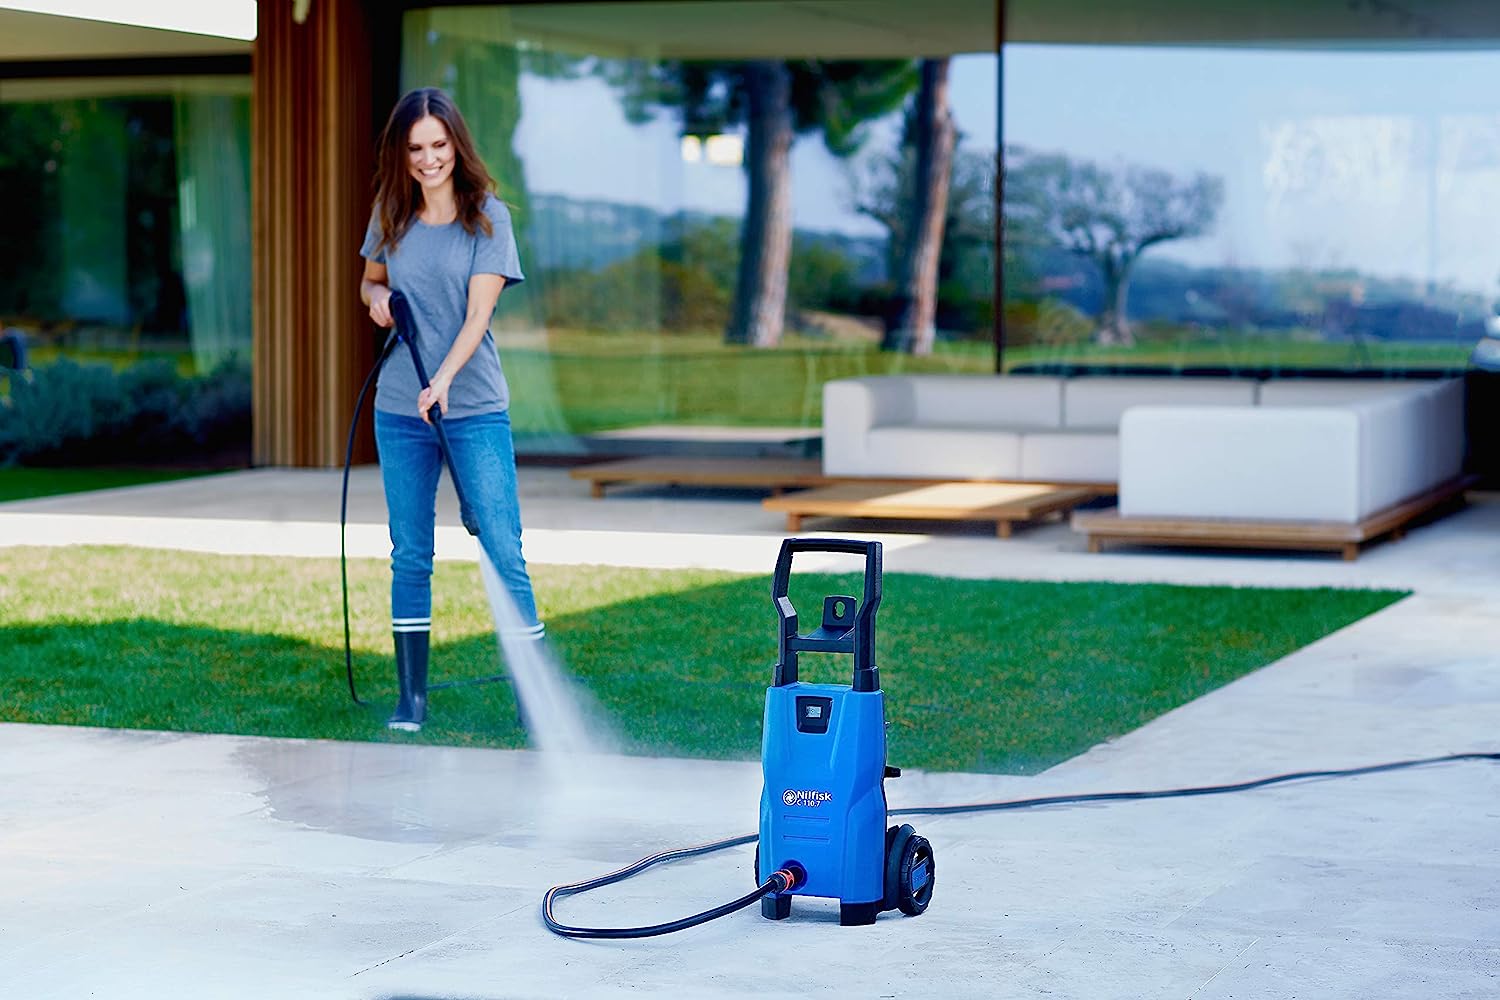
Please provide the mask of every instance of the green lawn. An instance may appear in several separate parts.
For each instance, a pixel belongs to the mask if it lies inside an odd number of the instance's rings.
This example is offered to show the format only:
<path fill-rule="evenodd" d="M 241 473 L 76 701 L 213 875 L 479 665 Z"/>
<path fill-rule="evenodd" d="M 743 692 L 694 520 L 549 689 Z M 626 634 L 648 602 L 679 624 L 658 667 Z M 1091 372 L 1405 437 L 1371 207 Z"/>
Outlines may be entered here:
<path fill-rule="evenodd" d="M 869 341 L 788 335 L 776 350 L 724 344 L 718 332 L 668 334 L 553 330 L 542 337 L 526 334 L 499 337 L 500 352 L 513 392 L 512 421 L 519 434 L 561 431 L 584 434 L 606 429 L 658 423 L 818 427 L 821 422 L 822 383 L 835 378 L 896 373 L 993 373 L 995 348 L 987 341 L 939 341 L 932 356 L 920 357 L 881 351 Z M 1469 348 L 1463 344 L 1373 343 L 1362 347 L 1281 336 L 1207 336 L 1198 331 L 1147 331 L 1134 347 L 1102 347 L 1087 343 L 1008 346 L 1004 358 L 1007 370 L 1026 364 L 1120 365 L 1243 369 L 1396 367 L 1463 368 Z"/>
<path fill-rule="evenodd" d="M 357 676 L 378 710 L 359 709 L 348 700 L 343 674 L 337 562 L 329 560 L 226 557 L 148 550 L 92 548 L 0 548 L 0 717 L 14 721 L 359 740 L 392 740 L 382 724 L 393 695 L 387 612 L 388 569 L 381 559 L 350 562 Z M 878 660 L 888 700 L 890 761 L 897 766 L 1032 773 L 1119 734 L 1397 600 L 1400 592 L 1250 589 L 969 581 L 889 574 L 879 619 Z M 552 641 L 572 672 L 600 703 L 631 752 L 750 759 L 758 756 L 763 696 L 776 651 L 768 575 L 538 565 L 534 577 Z M 433 681 L 483 675 L 495 666 L 495 643 L 476 567 L 440 562 L 435 576 Z M 507 684 L 435 692 L 422 742 L 509 747 L 525 745 Z M 792 595 L 807 622 L 815 617 L 825 593 L 859 593 L 855 578 L 796 575 Z M 847 681 L 848 657 L 804 656 L 804 680 Z"/>
<path fill-rule="evenodd" d="M 500 355 L 513 390 L 512 419 L 518 434 L 566 428 L 575 434 L 652 423 L 719 424 L 738 426 L 819 426 L 822 383 L 833 378 L 905 372 L 994 372 L 993 346 L 980 343 L 945 344 L 932 356 L 920 357 L 881 351 L 866 343 L 790 336 L 775 350 L 724 344 L 721 334 L 647 334 L 553 331 L 544 343 L 500 341 Z"/>
<path fill-rule="evenodd" d="M 0 469 L 0 502 L 159 482 L 209 474 L 214 470 L 160 469 L 146 468 L 51 468 L 9 467 Z"/>

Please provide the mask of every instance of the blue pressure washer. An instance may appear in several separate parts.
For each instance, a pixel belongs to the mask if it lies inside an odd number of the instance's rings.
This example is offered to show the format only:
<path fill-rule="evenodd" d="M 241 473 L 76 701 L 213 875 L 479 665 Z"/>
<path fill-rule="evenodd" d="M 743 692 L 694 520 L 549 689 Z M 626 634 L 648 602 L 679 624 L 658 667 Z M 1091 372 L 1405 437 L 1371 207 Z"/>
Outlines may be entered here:
<path fill-rule="evenodd" d="M 788 917 L 794 894 L 834 898 L 840 901 L 840 923 L 846 926 L 872 924 L 881 910 L 899 909 L 910 916 L 926 911 L 936 879 L 932 846 L 909 825 L 888 827 L 884 779 L 901 775 L 886 763 L 884 696 L 875 659 L 875 617 L 881 600 L 882 548 L 878 541 L 785 539 L 780 549 L 771 592 L 779 620 L 778 657 L 765 705 L 762 760 L 764 779 L 756 860 L 757 882 L 778 870 L 791 871 L 797 880 L 791 888 L 761 898 L 762 915 L 775 921 Z M 847 553 L 865 556 L 863 600 L 839 595 L 824 597 L 821 625 L 805 635 L 798 632 L 798 615 L 787 593 L 793 555 L 807 552 Z M 799 680 L 800 652 L 851 653 L 853 661 L 852 685 L 812 684 Z"/>
<path fill-rule="evenodd" d="M 927 910 L 936 877 L 932 847 L 908 825 L 886 827 L 890 815 L 948 815 L 1239 793 L 1291 782 L 1380 773 L 1464 760 L 1500 761 L 1500 753 L 1473 752 L 1334 770 L 1299 771 L 1239 783 L 1145 791 L 1093 792 L 1013 800 L 887 809 L 883 781 L 901 773 L 885 764 L 884 701 L 874 657 L 874 621 L 881 597 L 881 544 L 848 540 L 784 539 L 771 590 L 780 623 L 777 664 L 766 698 L 762 765 L 764 778 L 759 832 L 656 853 L 602 876 L 548 888 L 541 901 L 541 919 L 550 932 L 573 939 L 637 939 L 678 932 L 737 912 L 760 900 L 764 916 L 778 921 L 789 916 L 792 895 L 838 898 L 842 925 L 871 924 L 882 910 L 898 909 L 913 917 Z M 744 895 L 689 916 L 644 926 L 594 927 L 563 923 L 556 914 L 557 901 L 632 878 L 659 864 L 697 857 L 756 842 L 756 887 Z M 793 554 L 812 551 L 865 555 L 863 602 L 844 596 L 825 597 L 821 626 L 803 636 L 787 590 Z M 807 684 L 798 679 L 798 655 L 803 651 L 853 654 L 852 685 Z"/>
<path fill-rule="evenodd" d="M 760 900 L 764 917 L 778 921 L 789 916 L 793 895 L 836 898 L 842 926 L 873 924 L 881 911 L 898 909 L 913 917 L 926 911 L 936 879 L 932 846 L 909 825 L 888 827 L 884 780 L 901 774 L 886 764 L 884 698 L 875 661 L 875 616 L 881 600 L 882 545 L 871 540 L 783 539 L 773 577 L 772 596 L 779 622 L 778 656 L 765 703 L 762 762 L 764 780 L 758 834 L 660 853 L 600 877 L 548 889 L 542 904 L 543 921 L 552 932 L 572 938 L 620 939 L 649 937 L 675 932 L 733 913 Z M 627 879 L 654 865 L 754 842 L 756 889 L 737 899 L 687 917 L 641 927 L 582 927 L 562 923 L 554 914 L 555 901 Z M 798 552 L 844 553 L 865 556 L 862 602 L 850 596 L 826 596 L 820 627 L 805 635 L 798 633 L 798 615 L 787 593 L 792 561 Z M 814 684 L 799 681 L 799 654 L 803 652 L 849 653 L 853 658 L 852 685 Z"/>

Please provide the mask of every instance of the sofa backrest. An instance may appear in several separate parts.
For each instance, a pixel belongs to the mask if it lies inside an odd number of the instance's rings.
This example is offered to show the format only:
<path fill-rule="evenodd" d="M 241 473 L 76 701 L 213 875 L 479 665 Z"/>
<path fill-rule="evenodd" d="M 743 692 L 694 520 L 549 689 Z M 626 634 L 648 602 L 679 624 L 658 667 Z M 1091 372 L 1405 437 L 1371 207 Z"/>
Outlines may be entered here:
<path fill-rule="evenodd" d="M 1258 404 L 1264 406 L 1296 406 L 1337 405 L 1415 391 L 1419 392 L 1432 384 L 1427 382 L 1398 380 L 1312 379 L 1269 379 L 1259 385 Z"/>
<path fill-rule="evenodd" d="M 1434 486 L 1431 464 L 1427 455 L 1434 430 L 1429 385 L 1415 392 L 1379 394 L 1343 405 L 1357 415 L 1360 422 L 1359 486 L 1362 515 L 1366 515 L 1418 495 Z"/>
<path fill-rule="evenodd" d="M 1124 410 L 1136 405 L 1186 405 L 1190 406 L 1253 405 L 1255 401 L 1255 382 L 1249 379 L 1227 378 L 1104 376 L 1082 376 L 1067 380 L 1063 390 L 1063 427 L 1083 429 L 1117 429 Z"/>
<path fill-rule="evenodd" d="M 1050 376 L 1014 375 L 918 375 L 906 377 L 912 389 L 913 422 L 920 425 L 967 427 L 1055 428 L 1060 424 L 1062 405 L 1062 379 Z"/>
<path fill-rule="evenodd" d="M 1402 424 L 1382 432 L 1387 447 L 1396 439 L 1411 461 L 1423 463 L 1422 478 L 1428 488 L 1444 483 L 1461 473 L 1465 447 L 1464 410 L 1464 382 L 1459 378 L 1432 380 L 1377 380 L 1293 379 L 1267 381 L 1260 387 L 1260 403 L 1263 407 L 1358 406 L 1371 402 L 1404 401 Z"/>

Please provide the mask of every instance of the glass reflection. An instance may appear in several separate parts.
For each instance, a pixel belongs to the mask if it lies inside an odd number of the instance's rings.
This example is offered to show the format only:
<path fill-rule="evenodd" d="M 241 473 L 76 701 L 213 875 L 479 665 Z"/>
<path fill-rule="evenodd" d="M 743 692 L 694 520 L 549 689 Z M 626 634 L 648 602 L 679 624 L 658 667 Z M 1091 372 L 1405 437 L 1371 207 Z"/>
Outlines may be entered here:
<path fill-rule="evenodd" d="M 182 374 L 205 373 L 227 364 L 249 365 L 251 341 L 249 131 L 249 79 L 242 77 L 184 79 L 106 79 L 6 81 L 0 91 L 0 184 L 8 199 L 7 239 L 0 241 L 0 322 L 25 334 L 33 363 L 44 364 L 58 357 L 107 362 L 116 367 L 148 358 L 165 358 Z"/>
<path fill-rule="evenodd" d="M 1500 55 L 1398 39 L 1361 50 L 1326 39 L 1297 42 L 1299 48 L 1012 44 L 1005 50 L 1005 266 L 1006 364 L 1097 363 L 1240 370 L 1293 368 L 1372 369 L 1462 369 L 1500 291 L 1500 248 L 1493 239 L 1500 188 L 1500 113 L 1471 84 L 1500 68 Z"/>
<path fill-rule="evenodd" d="M 515 216 L 529 283 L 502 300 L 494 332 L 513 389 L 512 417 L 521 451 L 629 451 L 648 440 L 795 453 L 815 446 L 824 380 L 885 371 L 993 371 L 995 205 L 998 76 L 992 2 L 946 0 L 942 29 L 916 30 L 889 2 L 574 4 L 449 8 L 410 11 L 403 20 L 402 88 L 436 84 L 454 93 Z"/>

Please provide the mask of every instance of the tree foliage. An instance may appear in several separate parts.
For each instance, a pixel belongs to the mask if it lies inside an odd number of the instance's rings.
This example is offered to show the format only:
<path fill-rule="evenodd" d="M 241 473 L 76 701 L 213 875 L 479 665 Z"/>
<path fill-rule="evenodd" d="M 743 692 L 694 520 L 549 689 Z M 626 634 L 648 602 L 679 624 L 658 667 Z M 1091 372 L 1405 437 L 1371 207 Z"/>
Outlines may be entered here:
<path fill-rule="evenodd" d="M 596 73 L 618 91 L 627 120 L 639 125 L 650 121 L 663 111 L 678 115 L 682 135 L 706 137 L 748 124 L 749 90 L 747 79 L 752 63 L 627 60 L 600 60 Z M 832 154 L 843 158 L 857 151 L 866 139 L 869 122 L 896 109 L 916 85 L 915 63 L 907 60 L 852 61 L 798 60 L 785 62 L 790 79 L 789 104 L 795 131 L 800 135 L 817 131 Z"/>
<path fill-rule="evenodd" d="M 1126 309 L 1130 272 L 1140 255 L 1159 243 L 1205 235 L 1216 221 L 1224 196 L 1223 180 L 1202 173 L 1184 181 L 1163 170 L 1133 165 L 1112 168 L 1058 154 L 1031 152 L 1014 146 L 1007 150 L 1004 196 L 1007 230 L 1046 239 L 1097 264 L 1106 289 L 1096 336 L 1100 343 L 1133 344 Z"/>
<path fill-rule="evenodd" d="M 998 161 L 994 152 L 960 147 L 954 155 L 938 269 L 938 309 L 940 316 L 965 319 L 969 325 L 985 323 L 985 304 L 994 296 L 994 257 L 997 232 L 995 221 L 995 188 Z M 902 249 L 908 243 L 912 216 L 910 208 L 916 180 L 915 155 L 909 146 L 894 153 L 871 159 L 860 172 L 851 176 L 853 209 L 879 223 L 890 234 L 886 244 L 887 273 L 898 274 Z"/>
<path fill-rule="evenodd" d="M 915 64 L 908 60 L 856 61 L 797 60 L 785 62 L 704 62 L 631 60 L 619 62 L 601 61 L 597 72 L 619 91 L 627 119 L 641 124 L 663 111 L 678 115 L 683 135 L 708 136 L 744 127 L 748 133 L 745 166 L 750 178 L 732 312 L 726 332 L 726 340 L 773 347 L 779 340 L 784 320 L 792 233 L 790 213 L 790 146 L 797 136 L 817 131 L 831 154 L 848 157 L 863 144 L 871 121 L 898 108 L 917 83 Z"/>

